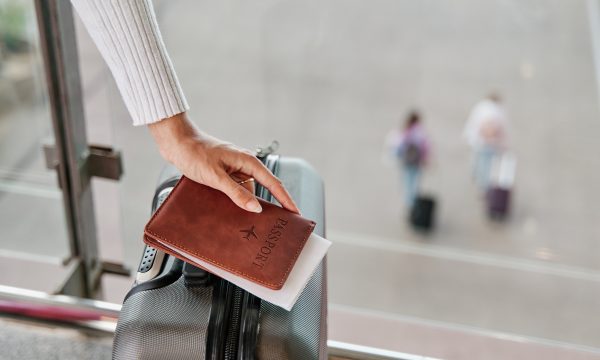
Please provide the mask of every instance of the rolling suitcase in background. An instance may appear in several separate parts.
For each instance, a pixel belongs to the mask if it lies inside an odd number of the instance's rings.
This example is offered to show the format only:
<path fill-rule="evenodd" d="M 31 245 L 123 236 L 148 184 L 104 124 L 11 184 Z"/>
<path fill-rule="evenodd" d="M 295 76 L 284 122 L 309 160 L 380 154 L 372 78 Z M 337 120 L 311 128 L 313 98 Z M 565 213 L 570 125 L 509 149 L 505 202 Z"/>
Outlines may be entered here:
<path fill-rule="evenodd" d="M 415 200 L 410 213 L 410 222 L 415 229 L 427 231 L 432 230 L 434 225 L 435 211 L 435 207 L 436 203 L 434 198 L 431 196 L 419 195 Z"/>
<path fill-rule="evenodd" d="M 486 196 L 486 204 L 488 216 L 493 219 L 503 220 L 509 215 L 511 202 L 511 196 L 516 170 L 516 161 L 513 155 L 507 154 L 503 154 L 494 166 L 491 178 L 494 179 L 493 183 L 487 191 Z"/>
<path fill-rule="evenodd" d="M 509 212 L 510 200 L 510 189 L 497 186 L 492 186 L 488 191 L 486 195 L 488 215 L 494 219 L 502 219 L 506 217 Z"/>
<path fill-rule="evenodd" d="M 262 300 L 226 281 L 146 245 L 140 264 L 135 283 L 125 298 L 117 326 L 113 346 L 113 359 L 274 359 L 327 359 L 327 304 L 326 257 L 319 266 L 290 312 Z M 302 160 L 263 153 L 261 158 L 265 164 L 284 184 L 305 217 L 316 221 L 315 234 L 325 236 L 323 185 L 321 179 L 312 167 Z M 152 212 L 157 209 L 176 183 L 179 176 L 173 167 L 163 170 L 152 204 Z M 263 188 L 257 185 L 257 195 L 273 202 L 270 194 Z"/>

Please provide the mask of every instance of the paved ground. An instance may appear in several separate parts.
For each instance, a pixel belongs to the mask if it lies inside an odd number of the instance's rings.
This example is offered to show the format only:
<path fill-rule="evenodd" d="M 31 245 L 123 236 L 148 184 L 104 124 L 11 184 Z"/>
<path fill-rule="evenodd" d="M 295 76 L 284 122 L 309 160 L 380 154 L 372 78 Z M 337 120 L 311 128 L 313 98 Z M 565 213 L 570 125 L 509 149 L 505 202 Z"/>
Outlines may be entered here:
<path fill-rule="evenodd" d="M 322 173 L 327 187 L 327 218 L 330 238 L 336 242 L 330 256 L 330 299 L 336 305 L 525 336 L 600 349 L 600 327 L 595 319 L 600 300 L 599 227 L 595 225 L 600 202 L 597 139 L 600 129 L 598 96 L 588 9 L 592 1 L 462 1 L 460 5 L 437 1 L 364 0 L 221 2 L 171 0 L 157 3 L 157 11 L 165 39 L 192 107 L 191 114 L 203 130 L 249 148 L 278 138 L 282 154 L 305 157 Z M 117 197 L 97 196 L 103 242 L 125 239 L 124 259 L 134 266 L 141 252 L 139 235 L 148 215 L 149 199 L 161 163 L 145 130 L 130 127 L 122 106 L 94 50 L 84 44 L 84 80 L 88 101 L 87 113 L 91 137 L 103 141 L 113 141 L 124 151 L 126 175 L 118 190 L 106 184 L 97 185 L 111 194 L 119 193 L 120 213 L 113 210 Z M 519 162 L 513 215 L 506 224 L 489 223 L 469 176 L 469 152 L 459 136 L 471 105 L 493 88 L 503 93 L 512 121 L 511 144 Z M 429 236 L 416 235 L 405 225 L 397 170 L 382 161 L 382 139 L 408 109 L 416 106 L 422 109 L 433 144 L 434 160 L 426 175 L 424 189 L 435 194 L 440 204 L 437 230 Z M 121 250 L 104 245 L 109 256 L 122 257 Z M 388 343 L 402 351 L 400 339 L 389 338 Z"/>
<path fill-rule="evenodd" d="M 25 359 L 71 360 L 82 359 L 98 360 L 111 358 L 112 337 L 99 334 L 85 334 L 75 330 L 62 328 L 51 325 L 41 325 L 37 323 L 29 323 L 1 318 L 0 323 L 0 332 L 3 345 L 2 359 L 10 360 Z"/>

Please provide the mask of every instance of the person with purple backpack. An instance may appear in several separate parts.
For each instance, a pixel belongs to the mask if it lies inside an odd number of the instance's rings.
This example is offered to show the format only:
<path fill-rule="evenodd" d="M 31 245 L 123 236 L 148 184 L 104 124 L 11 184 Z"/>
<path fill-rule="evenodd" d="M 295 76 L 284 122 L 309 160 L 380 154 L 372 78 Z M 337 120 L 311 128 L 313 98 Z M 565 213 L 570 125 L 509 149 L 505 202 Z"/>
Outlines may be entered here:
<path fill-rule="evenodd" d="M 395 155 L 397 156 L 403 172 L 404 196 L 404 203 L 407 208 L 412 208 L 419 193 L 420 181 L 422 170 L 426 164 L 429 156 L 429 141 L 422 125 L 420 112 L 415 111 L 411 111 L 406 118 L 397 134 L 395 149 Z"/>

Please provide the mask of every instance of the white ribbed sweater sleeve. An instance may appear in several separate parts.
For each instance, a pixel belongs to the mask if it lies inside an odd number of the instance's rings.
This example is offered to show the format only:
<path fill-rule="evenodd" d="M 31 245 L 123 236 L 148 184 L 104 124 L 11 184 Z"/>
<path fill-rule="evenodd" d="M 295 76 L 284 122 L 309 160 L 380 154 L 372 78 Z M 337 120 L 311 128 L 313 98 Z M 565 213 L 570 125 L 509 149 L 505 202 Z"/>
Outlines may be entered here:
<path fill-rule="evenodd" d="M 152 4 L 150 0 L 70 0 L 110 69 L 135 125 L 149 124 L 185 111 L 189 108 L 161 36 Z"/>

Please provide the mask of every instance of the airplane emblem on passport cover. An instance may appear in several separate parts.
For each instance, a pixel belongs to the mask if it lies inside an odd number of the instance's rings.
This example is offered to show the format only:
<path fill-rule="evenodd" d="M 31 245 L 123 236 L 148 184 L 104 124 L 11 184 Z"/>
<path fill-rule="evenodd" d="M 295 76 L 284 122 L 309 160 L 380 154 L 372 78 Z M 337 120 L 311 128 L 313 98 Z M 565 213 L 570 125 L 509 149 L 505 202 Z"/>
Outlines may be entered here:
<path fill-rule="evenodd" d="M 257 239 L 259 239 L 258 238 L 255 232 L 255 227 L 254 225 L 249 229 L 245 230 L 241 230 L 239 231 L 246 234 L 246 235 L 241 237 L 247 240 L 250 240 L 251 235 L 252 236 Z"/>

